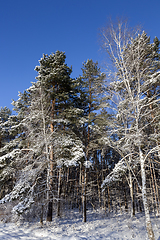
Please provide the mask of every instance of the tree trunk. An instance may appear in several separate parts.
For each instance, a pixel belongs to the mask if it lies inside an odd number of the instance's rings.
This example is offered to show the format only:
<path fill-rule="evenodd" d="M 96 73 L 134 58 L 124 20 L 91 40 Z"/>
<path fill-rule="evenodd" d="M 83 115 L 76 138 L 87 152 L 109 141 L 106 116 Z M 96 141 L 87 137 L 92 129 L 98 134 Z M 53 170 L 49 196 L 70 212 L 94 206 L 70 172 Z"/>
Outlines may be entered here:
<path fill-rule="evenodd" d="M 160 200 L 159 202 L 159 196 L 158 189 L 156 176 L 155 171 L 154 164 L 152 163 L 153 172 L 154 176 L 155 183 L 157 198 L 157 205 L 156 203 L 157 209 L 157 213 L 159 216 L 159 204 Z"/>
<path fill-rule="evenodd" d="M 141 170 L 142 186 L 142 196 L 144 208 L 145 214 L 146 223 L 146 227 L 148 234 L 148 236 L 149 240 L 155 240 L 154 233 L 152 227 L 149 211 L 148 202 L 147 204 L 147 199 L 146 182 L 146 175 L 145 170 L 144 159 L 143 154 L 140 148 L 139 147 L 140 159 Z"/>
<path fill-rule="evenodd" d="M 86 222 L 86 169 L 83 165 L 82 176 L 82 202 L 83 216 L 83 222 Z"/>
<path fill-rule="evenodd" d="M 43 224 L 43 216 L 44 210 L 43 205 L 42 203 L 41 213 L 40 222 L 42 226 Z"/>
<path fill-rule="evenodd" d="M 110 196 L 110 192 L 109 187 L 107 187 L 108 199 L 108 210 L 110 214 L 111 209 L 111 205 Z"/>
<path fill-rule="evenodd" d="M 124 199 L 125 211 L 128 212 L 128 204 L 126 192 L 126 187 L 124 182 Z"/>
<path fill-rule="evenodd" d="M 101 207 L 101 190 L 99 180 L 98 172 L 98 168 L 96 167 L 97 183 L 98 191 L 99 205 L 100 209 Z"/>
<path fill-rule="evenodd" d="M 135 205 L 134 198 L 133 187 L 133 183 L 132 178 L 131 171 L 129 171 L 129 182 L 130 180 L 129 185 L 130 189 L 131 203 L 131 217 L 135 216 Z"/>
<path fill-rule="evenodd" d="M 78 173 L 78 167 L 76 170 L 76 208 L 80 207 L 79 206 L 79 186 L 78 182 L 79 178 Z"/>
<path fill-rule="evenodd" d="M 47 221 L 52 221 L 52 214 L 53 202 L 51 201 L 50 200 L 48 204 L 47 215 Z"/>
<path fill-rule="evenodd" d="M 49 183 L 48 198 L 48 202 L 49 200 L 48 204 L 47 219 L 47 221 L 52 221 L 52 213 L 53 209 L 52 211 L 53 205 L 53 199 L 52 195 L 53 179 L 53 149 L 51 145 L 50 163 L 49 175 L 48 173 L 49 177 L 49 181 L 48 185 Z"/>
<path fill-rule="evenodd" d="M 48 165 L 47 172 L 47 200 L 48 204 L 47 211 L 47 219 L 45 220 L 50 221 L 52 221 L 52 194 L 51 190 L 52 186 L 52 182 L 51 171 L 52 167 L 51 166 L 51 161 L 53 165 L 53 161 L 50 160 L 53 159 L 53 155 L 52 158 L 50 158 L 49 153 L 49 147 L 47 143 L 46 130 L 46 124 L 44 110 L 42 98 L 42 90 L 40 87 L 40 91 L 41 99 L 40 97 L 41 103 L 42 116 L 43 122 L 43 130 L 44 136 L 43 136 L 45 141 L 46 155 Z M 52 173 L 53 175 L 53 170 Z M 43 210 L 42 213 L 43 215 Z M 42 217 L 41 220 L 42 222 Z"/>
<path fill-rule="evenodd" d="M 151 160 L 149 159 L 150 170 L 152 183 L 151 189 L 153 187 L 154 194 L 156 207 L 157 215 L 159 213 L 158 208 L 158 204 L 156 192 L 155 184 L 154 180 L 155 174 L 153 178 L 153 175 L 152 166 L 155 167 L 152 165 L 151 167 Z M 153 196 L 152 197 L 153 199 Z M 153 205 L 154 207 L 154 204 Z"/>
<path fill-rule="evenodd" d="M 118 186 L 118 194 L 119 192 L 118 201 L 120 209 L 121 214 L 122 212 L 122 207 L 121 194 L 121 190 L 120 192 L 121 188 L 119 183 Z"/>
<path fill-rule="evenodd" d="M 50 149 L 50 162 L 49 177 L 49 188 L 48 199 L 49 201 L 48 206 L 47 217 L 47 221 L 52 221 L 53 203 L 52 191 L 53 183 L 53 168 L 54 156 L 53 147 L 51 144 Z M 55 104 L 55 100 L 52 100 L 52 119 L 54 119 Z M 51 129 L 51 133 L 55 132 L 54 131 L 54 125 L 52 122 L 50 125 Z"/>
<path fill-rule="evenodd" d="M 153 195 L 152 182 L 150 178 L 149 180 L 151 192 L 151 196 L 152 204 L 153 209 L 152 210 L 155 211 L 154 206 L 154 200 Z M 151 210 L 151 206 L 150 209 Z"/>
<path fill-rule="evenodd" d="M 105 191 L 102 192 L 103 196 L 102 194 L 103 200 L 103 207 L 106 213 L 106 195 Z M 104 177 L 104 162 L 102 156 L 101 157 L 101 163 L 102 171 L 101 169 L 102 173 L 102 182 L 103 182 L 105 178 Z"/>
<path fill-rule="evenodd" d="M 79 186 L 81 186 L 81 195 L 79 203 L 79 212 L 81 212 L 82 208 L 82 164 L 80 164 L 80 168 L 79 179 Z"/>
<path fill-rule="evenodd" d="M 61 167 L 59 171 L 58 185 L 58 196 L 57 209 L 57 217 L 60 217 L 60 203 L 61 189 Z"/>
<path fill-rule="evenodd" d="M 142 206 L 140 198 L 138 198 L 137 205 L 138 203 L 138 207 L 137 211 L 140 210 L 138 211 L 142 212 Z M 139 194 L 138 195 L 139 191 L 139 190 L 137 182 L 136 184 L 136 189 L 138 196 Z"/>

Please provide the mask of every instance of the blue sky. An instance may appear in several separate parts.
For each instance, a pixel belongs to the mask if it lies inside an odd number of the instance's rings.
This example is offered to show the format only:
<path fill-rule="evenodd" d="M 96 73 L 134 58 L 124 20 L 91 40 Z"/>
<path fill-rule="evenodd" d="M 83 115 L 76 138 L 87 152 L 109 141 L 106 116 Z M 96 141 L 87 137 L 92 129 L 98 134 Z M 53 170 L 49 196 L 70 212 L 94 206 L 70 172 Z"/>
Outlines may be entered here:
<path fill-rule="evenodd" d="M 11 102 L 18 99 L 18 91 L 23 92 L 26 88 L 30 87 L 31 83 L 35 81 L 36 73 L 34 70 L 35 66 L 39 64 L 38 60 L 41 58 L 43 53 L 47 54 L 54 53 L 56 50 L 65 51 L 67 57 L 66 62 L 68 66 L 72 66 L 73 70 L 72 77 L 78 77 L 81 73 L 82 63 L 88 59 L 95 61 L 99 61 L 100 66 L 103 59 L 99 43 L 99 29 L 106 25 L 109 16 L 114 20 L 118 17 L 122 17 L 127 18 L 131 27 L 141 24 L 146 32 L 150 35 L 152 39 L 156 36 L 160 39 L 160 17 L 159 13 L 160 5 L 160 0 L 136 0 L 132 1 L 126 0 L 41 0 L 0 0 L 0 107 L 6 106 L 12 108 Z"/>

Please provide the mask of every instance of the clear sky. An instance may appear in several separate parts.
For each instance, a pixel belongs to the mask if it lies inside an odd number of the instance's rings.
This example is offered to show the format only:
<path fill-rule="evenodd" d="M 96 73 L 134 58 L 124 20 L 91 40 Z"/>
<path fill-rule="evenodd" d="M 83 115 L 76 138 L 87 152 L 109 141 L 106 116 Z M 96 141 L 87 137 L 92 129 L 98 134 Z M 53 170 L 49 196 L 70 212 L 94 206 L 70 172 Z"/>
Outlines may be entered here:
<path fill-rule="evenodd" d="M 141 24 L 146 32 L 150 35 L 152 39 L 156 36 L 160 39 L 160 0 L 136 0 L 132 1 L 128 0 L 0 0 L 0 107 L 6 106 L 12 108 L 11 102 L 18 99 L 18 91 L 23 92 L 26 88 L 30 87 L 31 83 L 35 81 L 36 72 L 34 70 L 35 66 L 39 64 L 38 60 L 41 58 L 43 53 L 48 54 L 53 53 L 57 50 L 61 51 L 65 51 L 67 57 L 66 62 L 68 66 L 72 65 L 73 71 L 72 77 L 78 77 L 81 73 L 82 62 L 92 59 L 93 61 L 97 61 L 101 64 L 102 59 L 99 42 L 98 30 L 105 25 L 110 16 L 114 21 L 118 17 L 123 17 L 128 19 L 131 27 Z"/>

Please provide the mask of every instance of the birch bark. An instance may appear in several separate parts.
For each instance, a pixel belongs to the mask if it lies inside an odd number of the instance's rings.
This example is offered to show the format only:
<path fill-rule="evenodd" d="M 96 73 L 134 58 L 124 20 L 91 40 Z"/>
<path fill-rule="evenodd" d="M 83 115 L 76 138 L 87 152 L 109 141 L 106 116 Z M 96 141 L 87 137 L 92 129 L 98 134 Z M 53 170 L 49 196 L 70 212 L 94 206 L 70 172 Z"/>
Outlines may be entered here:
<path fill-rule="evenodd" d="M 148 234 L 149 239 L 151 240 L 155 240 L 154 234 L 153 231 L 150 217 L 148 203 L 147 204 L 147 199 L 146 182 L 145 163 L 144 165 L 145 161 L 141 148 L 139 147 L 140 163 L 141 167 L 141 171 L 142 185 L 142 196 L 144 208 L 146 221 L 146 227 Z"/>

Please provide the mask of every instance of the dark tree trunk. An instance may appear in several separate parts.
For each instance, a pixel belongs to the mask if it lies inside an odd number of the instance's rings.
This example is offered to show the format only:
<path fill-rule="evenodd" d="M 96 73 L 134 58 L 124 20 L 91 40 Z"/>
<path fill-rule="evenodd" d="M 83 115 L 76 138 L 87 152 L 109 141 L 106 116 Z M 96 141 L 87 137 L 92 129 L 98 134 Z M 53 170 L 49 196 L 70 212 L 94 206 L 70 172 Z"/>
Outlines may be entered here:
<path fill-rule="evenodd" d="M 52 211 L 53 207 L 53 203 L 51 200 L 48 204 L 47 217 L 47 221 L 52 221 L 52 213 L 53 209 Z"/>
<path fill-rule="evenodd" d="M 43 215 L 44 211 L 43 204 L 42 205 L 41 213 L 40 222 L 42 226 L 43 224 Z"/>
<path fill-rule="evenodd" d="M 83 215 L 83 222 L 86 222 L 86 168 L 85 170 L 83 166 L 82 175 L 82 201 Z"/>
<path fill-rule="evenodd" d="M 60 204 L 61 190 L 61 167 L 59 171 L 58 185 L 58 196 L 57 209 L 57 217 L 60 217 Z"/>

